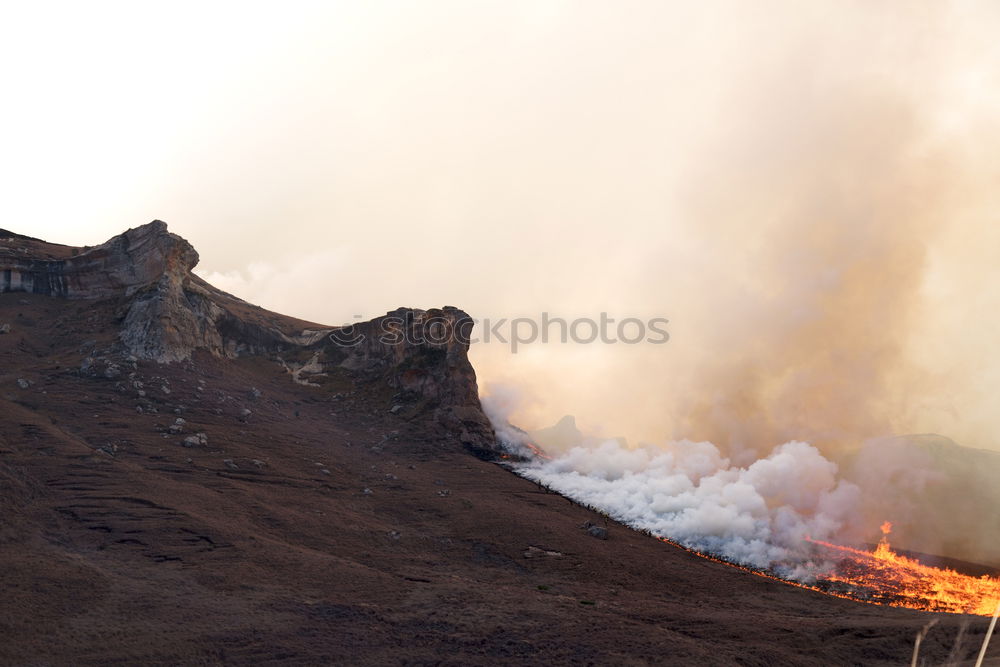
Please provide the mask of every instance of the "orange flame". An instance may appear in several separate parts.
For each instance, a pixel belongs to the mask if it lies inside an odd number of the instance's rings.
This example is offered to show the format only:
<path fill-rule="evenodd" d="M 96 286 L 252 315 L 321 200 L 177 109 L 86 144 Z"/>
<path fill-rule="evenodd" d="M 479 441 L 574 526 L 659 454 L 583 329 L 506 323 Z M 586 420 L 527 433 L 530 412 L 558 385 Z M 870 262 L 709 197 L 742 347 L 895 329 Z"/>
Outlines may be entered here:
<path fill-rule="evenodd" d="M 521 445 L 529 450 L 536 459 L 541 459 L 547 461 L 551 461 L 552 457 L 534 443 L 529 441 L 524 441 Z M 511 454 L 504 453 L 499 455 L 502 460 L 508 460 L 512 458 Z"/>
<path fill-rule="evenodd" d="M 522 444 L 529 449 L 536 458 L 543 459 L 548 461 L 553 458 L 549 455 L 537 445 L 533 442 L 529 441 L 526 441 Z"/>
<path fill-rule="evenodd" d="M 887 521 L 881 527 L 883 535 L 874 552 L 869 552 L 831 543 L 808 539 L 812 543 L 837 552 L 842 556 L 834 572 L 824 578 L 822 590 L 829 586 L 829 592 L 861 600 L 928 611 L 973 614 L 992 616 L 1000 598 L 1000 579 L 987 576 L 976 577 L 965 575 L 950 569 L 933 567 L 894 552 L 887 541 L 893 525 Z"/>

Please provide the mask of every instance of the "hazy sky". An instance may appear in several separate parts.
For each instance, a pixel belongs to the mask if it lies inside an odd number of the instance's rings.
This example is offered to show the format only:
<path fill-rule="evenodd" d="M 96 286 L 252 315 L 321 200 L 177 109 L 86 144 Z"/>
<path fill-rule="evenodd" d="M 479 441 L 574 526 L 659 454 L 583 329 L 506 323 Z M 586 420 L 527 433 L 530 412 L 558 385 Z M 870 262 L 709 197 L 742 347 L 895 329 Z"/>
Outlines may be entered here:
<path fill-rule="evenodd" d="M 478 317 L 667 317 L 672 341 L 665 345 L 533 345 L 514 356 L 502 345 L 477 346 L 473 354 L 483 389 L 515 387 L 521 401 L 514 418 L 527 427 L 543 426 L 572 411 L 588 429 L 652 440 L 684 434 L 757 449 L 787 438 L 847 440 L 895 432 L 936 430 L 978 447 L 996 447 L 1000 276 L 996 265 L 1000 248 L 1000 8 L 992 2 L 427 2 L 8 3 L 0 12 L 3 102 L 0 106 L 0 226 L 63 243 L 92 244 L 158 217 L 201 251 L 200 273 L 224 289 L 271 309 L 332 325 L 399 307 L 459 306 Z"/>

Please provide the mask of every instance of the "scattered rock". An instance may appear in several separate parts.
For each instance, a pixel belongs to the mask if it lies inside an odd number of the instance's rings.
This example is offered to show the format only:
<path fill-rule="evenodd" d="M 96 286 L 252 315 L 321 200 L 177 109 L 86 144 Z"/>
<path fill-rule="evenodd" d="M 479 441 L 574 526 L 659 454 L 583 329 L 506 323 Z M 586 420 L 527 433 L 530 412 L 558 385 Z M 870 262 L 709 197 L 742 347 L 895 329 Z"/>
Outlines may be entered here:
<path fill-rule="evenodd" d="M 403 410 L 405 406 L 398 404 L 393 406 L 392 407 L 389 411 L 393 414 L 397 414 Z"/>
<path fill-rule="evenodd" d="M 261 460 L 256 459 L 252 459 L 251 462 L 254 466 L 258 468 L 262 468 L 267 466 L 267 463 Z"/>
<path fill-rule="evenodd" d="M 116 380 L 122 377 L 125 373 L 120 364 L 108 357 L 99 355 L 97 352 L 92 350 L 90 354 L 83 359 L 80 366 L 80 373 L 91 378 L 101 378 L 111 380 Z M 119 383 L 119 391 L 125 391 L 125 383 Z M 133 386 L 137 383 L 132 382 Z"/>
<path fill-rule="evenodd" d="M 183 432 L 186 421 L 182 418 L 178 417 L 172 425 L 170 425 L 168 429 L 169 433 L 176 435 Z"/>
<path fill-rule="evenodd" d="M 608 539 L 608 532 L 606 528 L 598 526 L 592 526 L 587 529 L 588 534 L 596 538 L 604 540 Z"/>
<path fill-rule="evenodd" d="M 262 395 L 261 391 L 255 387 L 252 387 L 249 392 L 249 397 L 250 395 L 251 400 L 255 400 L 259 399 Z"/>
<path fill-rule="evenodd" d="M 450 496 L 450 490 L 446 489 L 438 491 L 437 495 L 441 497 L 446 497 Z"/>
<path fill-rule="evenodd" d="M 17 385 L 22 389 L 29 389 L 32 383 L 28 380 L 21 378 L 17 379 Z"/>
<path fill-rule="evenodd" d="M 8 323 L 3 323 L 5 324 L 0 324 L 0 335 L 5 334 L 9 334 L 11 330 L 11 325 Z"/>
<path fill-rule="evenodd" d="M 321 470 L 320 468 L 320 472 L 325 475 L 330 475 L 331 471 L 330 470 L 326 468 L 322 468 Z M 366 489 L 366 491 L 371 491 L 367 489 Z"/>
<path fill-rule="evenodd" d="M 608 540 L 608 531 L 605 527 L 596 525 L 588 521 L 581 525 L 581 528 L 585 530 L 589 535 L 598 539 L 604 540 Z"/>
<path fill-rule="evenodd" d="M 181 444 L 185 447 L 200 447 L 207 446 L 208 442 L 207 434 L 201 432 L 184 439 Z"/>
<path fill-rule="evenodd" d="M 239 466 L 231 459 L 225 459 L 223 462 L 226 467 L 232 470 L 238 470 Z"/>
<path fill-rule="evenodd" d="M 362 491 L 363 496 L 364 495 L 372 495 L 373 493 L 372 489 L 365 487 Z"/>

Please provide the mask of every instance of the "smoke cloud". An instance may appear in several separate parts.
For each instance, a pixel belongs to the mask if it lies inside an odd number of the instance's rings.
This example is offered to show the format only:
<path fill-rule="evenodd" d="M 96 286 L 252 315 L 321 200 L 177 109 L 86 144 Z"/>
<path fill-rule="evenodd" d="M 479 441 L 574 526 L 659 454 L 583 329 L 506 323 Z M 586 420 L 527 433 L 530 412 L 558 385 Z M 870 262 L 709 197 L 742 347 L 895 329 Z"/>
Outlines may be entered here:
<path fill-rule="evenodd" d="M 521 467 L 519 473 L 580 502 L 599 509 L 623 523 L 740 564 L 774 571 L 790 578 L 807 579 L 817 572 L 806 537 L 827 540 L 840 535 L 860 505 L 860 490 L 854 484 L 837 479 L 837 465 L 825 459 L 816 448 L 802 442 L 787 442 L 747 467 L 735 466 L 710 442 L 679 441 L 660 447 L 629 448 L 616 441 L 607 441 L 593 448 L 574 448 L 554 460 Z"/>

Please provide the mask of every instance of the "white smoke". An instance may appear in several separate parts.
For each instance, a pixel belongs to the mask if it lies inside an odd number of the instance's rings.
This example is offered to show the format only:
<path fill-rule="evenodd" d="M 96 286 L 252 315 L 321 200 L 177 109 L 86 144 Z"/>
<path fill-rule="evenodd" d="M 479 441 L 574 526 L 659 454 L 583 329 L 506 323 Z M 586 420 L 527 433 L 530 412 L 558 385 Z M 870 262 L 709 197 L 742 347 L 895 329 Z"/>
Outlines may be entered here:
<path fill-rule="evenodd" d="M 530 438 L 528 433 L 512 425 L 509 421 L 509 416 L 521 407 L 524 399 L 522 394 L 514 385 L 504 384 L 494 384 L 489 387 L 489 393 L 481 397 L 481 404 L 484 412 L 490 420 L 499 441 L 507 451 L 521 458 L 530 459 L 534 457 L 535 453 L 529 446 Z"/>
<path fill-rule="evenodd" d="M 684 441 L 658 446 L 646 445 L 631 449 L 619 441 L 607 441 L 595 447 L 575 447 L 550 461 L 536 461 L 517 467 L 520 474 L 630 526 L 666 538 L 703 553 L 720 556 L 732 562 L 774 572 L 788 578 L 808 580 L 818 572 L 807 538 L 831 540 L 856 516 L 861 496 L 858 486 L 837 478 L 838 468 L 809 443 L 794 441 L 777 446 L 769 455 L 745 467 L 734 466 L 713 443 Z"/>

